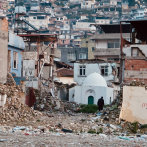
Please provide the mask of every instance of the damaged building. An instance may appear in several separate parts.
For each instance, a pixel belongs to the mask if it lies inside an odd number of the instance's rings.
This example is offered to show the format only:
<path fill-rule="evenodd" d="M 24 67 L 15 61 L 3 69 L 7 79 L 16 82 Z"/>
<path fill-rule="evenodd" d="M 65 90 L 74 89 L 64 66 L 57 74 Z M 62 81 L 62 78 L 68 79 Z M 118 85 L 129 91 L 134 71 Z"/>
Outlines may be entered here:
<path fill-rule="evenodd" d="M 123 23 L 129 23 L 131 28 L 130 31 L 130 37 L 129 41 L 125 40 L 121 34 L 121 51 L 120 49 L 121 55 L 121 61 L 120 76 L 121 86 L 123 86 L 123 100 L 122 107 L 120 115 L 120 119 L 123 119 L 127 121 L 132 122 L 137 121 L 142 124 L 147 124 L 147 120 L 145 114 L 146 114 L 147 104 L 146 96 L 147 96 L 146 90 L 147 80 L 147 60 L 146 62 L 147 54 L 147 49 L 146 51 L 147 45 L 147 31 L 146 27 L 147 23 L 147 20 L 129 20 L 125 21 L 121 21 L 120 23 L 120 27 L 121 29 Z"/>
<path fill-rule="evenodd" d="M 116 98 L 119 91 L 119 73 L 118 66 L 119 68 L 119 63 L 107 62 L 103 60 L 97 59 L 91 59 L 87 60 L 81 60 L 73 61 L 74 63 L 74 82 L 78 83 L 77 84 L 77 86 L 69 90 L 69 99 L 70 101 L 74 101 L 79 103 L 90 104 L 96 104 L 98 98 L 102 96 L 103 96 L 106 104 L 111 104 L 112 101 Z M 83 87 L 88 86 L 89 86 L 89 89 L 88 89 L 84 92 L 82 91 Z M 81 92 L 83 99 L 84 100 L 81 100 L 78 98 Z M 97 91 L 101 91 L 96 94 L 92 95 L 92 90 L 95 94 L 96 92 Z M 91 88 L 93 86 L 95 87 L 93 91 Z M 89 94 L 87 95 L 85 95 L 87 92 L 88 90 Z M 90 102 L 88 102 L 88 99 L 90 99 Z M 104 90 L 99 90 L 102 88 Z M 80 92 L 79 94 L 77 91 L 77 90 Z"/>

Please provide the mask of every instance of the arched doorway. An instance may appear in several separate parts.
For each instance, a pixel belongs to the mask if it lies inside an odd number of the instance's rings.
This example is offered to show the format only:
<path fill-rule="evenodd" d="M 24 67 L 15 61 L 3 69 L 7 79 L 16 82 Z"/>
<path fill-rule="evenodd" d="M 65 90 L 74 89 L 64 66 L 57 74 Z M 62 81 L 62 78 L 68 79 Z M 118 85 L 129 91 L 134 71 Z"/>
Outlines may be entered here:
<path fill-rule="evenodd" d="M 94 104 L 94 97 L 93 96 L 89 96 L 88 99 L 88 104 Z"/>

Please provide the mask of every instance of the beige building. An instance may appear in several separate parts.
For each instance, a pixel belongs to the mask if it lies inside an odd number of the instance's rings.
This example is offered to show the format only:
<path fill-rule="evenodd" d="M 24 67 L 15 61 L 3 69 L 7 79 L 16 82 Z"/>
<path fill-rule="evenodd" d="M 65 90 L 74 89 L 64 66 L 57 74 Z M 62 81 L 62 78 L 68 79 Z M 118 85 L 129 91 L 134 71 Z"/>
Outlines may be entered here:
<path fill-rule="evenodd" d="M 91 40 L 91 37 L 86 37 L 88 38 L 82 38 L 81 41 L 81 47 L 87 47 L 88 49 L 88 59 L 94 59 L 93 50 L 94 52 L 95 46 L 95 41 Z"/>
<path fill-rule="evenodd" d="M 7 19 L 3 16 L 0 16 L 0 48 L 1 46 L 0 51 L 1 51 L 0 56 L 0 83 L 5 83 L 7 79 L 7 62 L 8 46 L 8 23 Z"/>

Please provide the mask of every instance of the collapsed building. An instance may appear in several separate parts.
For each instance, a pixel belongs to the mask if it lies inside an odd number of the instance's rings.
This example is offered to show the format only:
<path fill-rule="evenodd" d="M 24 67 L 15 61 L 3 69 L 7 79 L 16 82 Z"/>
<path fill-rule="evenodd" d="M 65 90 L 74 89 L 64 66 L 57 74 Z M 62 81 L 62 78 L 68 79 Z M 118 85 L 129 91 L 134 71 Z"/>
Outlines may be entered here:
<path fill-rule="evenodd" d="M 121 73 L 120 77 L 121 85 L 123 88 L 123 100 L 122 107 L 120 115 L 120 118 L 125 120 L 131 122 L 137 121 L 142 124 L 146 124 L 147 122 L 145 114 L 146 114 L 147 103 L 146 96 L 147 95 L 146 91 L 147 79 L 147 75 L 146 71 L 147 71 L 146 61 L 147 53 L 146 49 L 147 45 L 147 31 L 146 27 L 147 23 L 147 20 L 128 20 L 126 21 L 121 21 L 120 24 L 120 29 L 122 25 L 121 24 L 126 23 L 130 24 L 130 38 L 129 40 L 125 40 L 121 34 L 121 51 L 120 49 L 121 55 L 121 64 L 120 69 Z"/>

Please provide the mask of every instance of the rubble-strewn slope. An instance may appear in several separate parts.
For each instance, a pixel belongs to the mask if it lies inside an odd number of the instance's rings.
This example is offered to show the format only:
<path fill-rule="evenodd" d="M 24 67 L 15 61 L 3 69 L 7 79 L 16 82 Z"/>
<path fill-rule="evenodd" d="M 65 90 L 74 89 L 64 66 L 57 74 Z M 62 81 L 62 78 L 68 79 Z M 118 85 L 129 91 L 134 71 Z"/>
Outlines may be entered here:
<path fill-rule="evenodd" d="M 11 74 L 8 74 L 8 77 L 7 82 L 4 86 L 4 84 L 0 84 L 0 94 L 2 95 L 6 94 L 7 96 L 6 103 L 3 108 L 2 106 L 0 109 L 1 109 L 0 114 L 0 122 L 3 123 L 7 122 L 11 122 L 16 121 L 14 122 L 24 121 L 28 121 L 32 120 L 39 115 L 41 115 L 41 113 L 33 110 L 27 106 L 22 104 L 21 101 L 21 96 L 22 92 L 21 91 L 20 86 L 16 86 L 16 84 Z"/>

